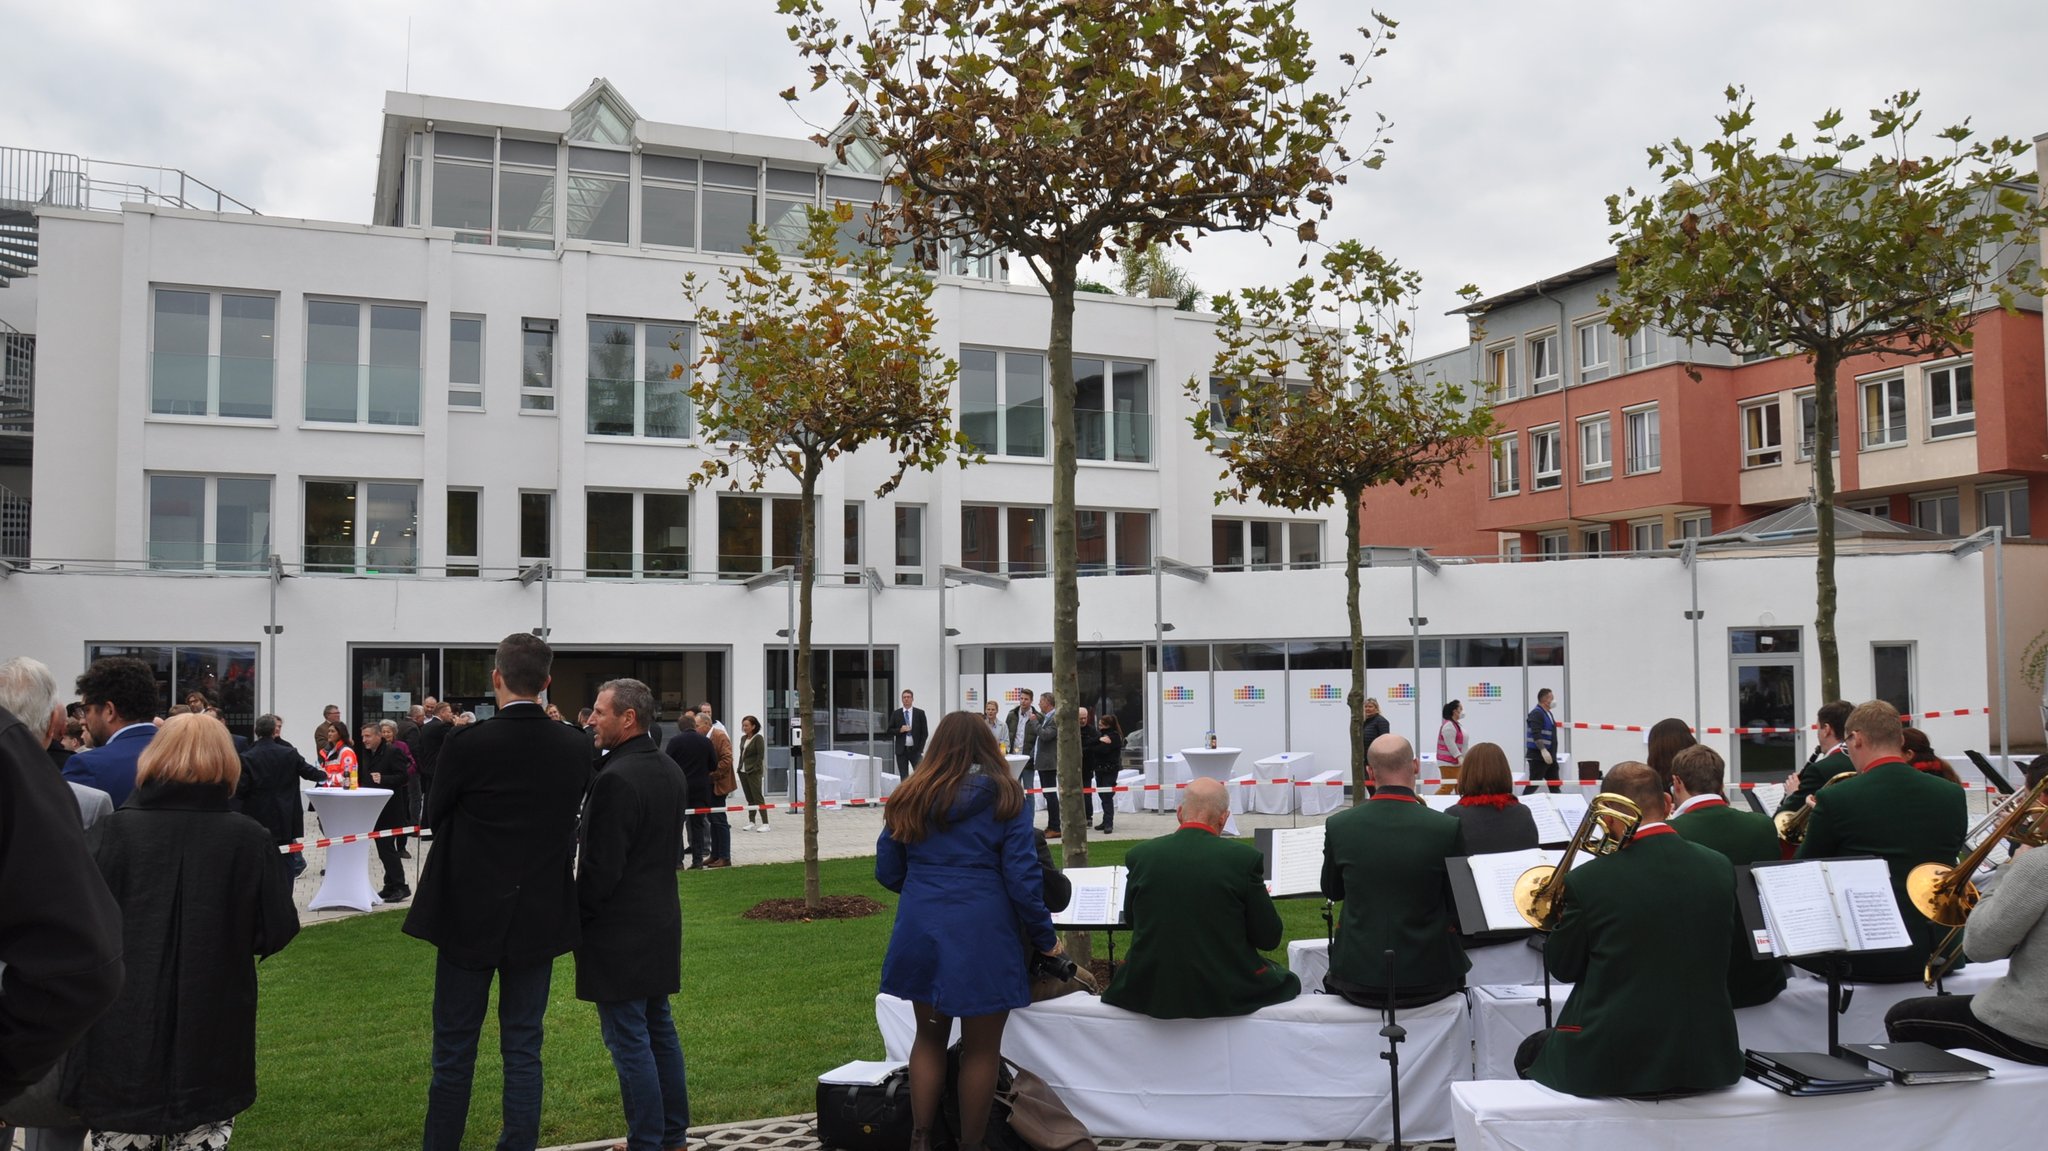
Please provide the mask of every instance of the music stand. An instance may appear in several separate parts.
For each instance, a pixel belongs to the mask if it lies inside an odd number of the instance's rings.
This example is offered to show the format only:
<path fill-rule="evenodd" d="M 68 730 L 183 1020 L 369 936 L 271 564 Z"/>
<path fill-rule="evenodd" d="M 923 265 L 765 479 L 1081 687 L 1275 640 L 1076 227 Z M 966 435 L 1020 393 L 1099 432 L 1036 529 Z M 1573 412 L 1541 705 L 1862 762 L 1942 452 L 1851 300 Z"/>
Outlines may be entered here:
<path fill-rule="evenodd" d="M 1528 946 L 1542 955 L 1545 935 L 1532 928 L 1493 931 L 1484 929 L 1488 919 L 1479 893 L 1476 879 L 1471 870 L 1469 857 L 1452 857 L 1446 860 L 1446 870 L 1452 893 L 1454 907 L 1461 929 L 1468 924 L 1481 924 L 1481 931 L 1464 931 L 1476 945 L 1524 939 Z M 1552 1026 L 1553 1006 L 1547 962 L 1545 958 L 1538 961 L 1543 972 L 1544 992 L 1540 1001 L 1544 1011 L 1546 1029 Z"/>
<path fill-rule="evenodd" d="M 1842 985 L 1850 973 L 1849 956 L 1856 954 L 1886 954 L 1910 950 L 1913 945 L 1885 948 L 1848 948 L 1834 951 L 1802 953 L 1798 955 L 1782 954 L 1773 948 L 1769 929 L 1754 871 L 1758 868 L 1792 866 L 1806 863 L 1842 860 L 1876 860 L 1869 856 L 1829 857 L 1825 861 L 1799 860 L 1737 865 L 1735 869 L 1737 903 L 1753 956 L 1760 959 L 1795 959 L 1817 961 L 1828 983 L 1827 1054 L 1843 1057 L 1839 1036 L 1839 1017 L 1846 1012 L 1853 989 L 1845 992 Z M 1889 898 L 1892 890 L 1887 885 L 1883 890 Z"/>

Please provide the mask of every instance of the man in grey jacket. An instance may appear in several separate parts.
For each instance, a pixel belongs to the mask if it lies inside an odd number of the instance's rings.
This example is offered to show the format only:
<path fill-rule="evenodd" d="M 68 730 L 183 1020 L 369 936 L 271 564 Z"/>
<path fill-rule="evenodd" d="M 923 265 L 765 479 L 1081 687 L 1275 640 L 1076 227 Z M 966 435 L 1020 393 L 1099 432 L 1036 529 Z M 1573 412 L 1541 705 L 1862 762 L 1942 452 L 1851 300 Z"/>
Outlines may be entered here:
<path fill-rule="evenodd" d="M 1061 813 L 1057 792 L 1058 778 L 1057 767 L 1058 715 L 1053 694 L 1047 692 L 1040 695 L 1038 713 L 1026 721 L 1023 753 L 1031 758 L 1031 766 L 1037 776 L 1037 786 L 1044 790 L 1038 798 L 1048 813 L 1046 832 L 1047 838 L 1059 838 L 1061 834 Z"/>

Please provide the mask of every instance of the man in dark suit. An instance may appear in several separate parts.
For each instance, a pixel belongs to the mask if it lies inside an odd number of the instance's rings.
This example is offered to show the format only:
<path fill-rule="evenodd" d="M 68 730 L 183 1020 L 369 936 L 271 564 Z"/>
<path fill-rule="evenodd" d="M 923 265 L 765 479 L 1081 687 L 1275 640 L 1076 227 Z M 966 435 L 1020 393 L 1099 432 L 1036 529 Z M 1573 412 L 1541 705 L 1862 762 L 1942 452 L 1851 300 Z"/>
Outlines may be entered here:
<path fill-rule="evenodd" d="M 1059 838 L 1061 834 L 1062 815 L 1057 788 L 1058 717 L 1056 704 L 1052 692 L 1041 693 L 1037 715 L 1027 721 L 1025 739 L 1022 753 L 1030 757 L 1030 769 L 1036 773 L 1036 785 L 1043 793 L 1035 798 L 1047 810 L 1047 824 L 1045 833 L 1048 838 Z"/>
<path fill-rule="evenodd" d="M 1554 693 L 1547 687 L 1539 690 L 1536 705 L 1525 718 L 1525 756 L 1528 778 L 1523 794 L 1543 789 L 1543 781 L 1556 781 L 1559 777 L 1556 755 L 1558 751 L 1557 722 L 1553 711 Z"/>
<path fill-rule="evenodd" d="M 1258 953 L 1280 945 L 1283 932 L 1279 914 L 1264 886 L 1264 859 L 1254 847 L 1219 837 L 1229 813 L 1224 785 L 1214 779 L 1197 778 L 1186 788 L 1179 811 L 1180 827 L 1174 835 L 1141 843 L 1129 852 L 1125 917 L 1133 933 L 1128 956 L 1102 994 L 1103 1002 L 1161 1019 L 1241 1016 L 1298 995 L 1298 977 Z"/>
<path fill-rule="evenodd" d="M 507 636 L 497 648 L 492 680 L 499 711 L 495 717 L 451 735 L 442 748 L 436 784 L 426 811 L 438 834 L 403 930 L 438 947 L 433 1012 L 433 1070 L 422 1144 L 424 1151 L 456 1151 L 467 1122 L 477 1041 L 494 975 L 499 983 L 499 1023 L 504 1072 L 502 1149 L 530 1151 L 537 1145 L 542 1089 L 541 1042 L 553 960 L 578 943 L 580 918 L 573 874 L 578 807 L 591 776 L 587 737 L 548 719 L 537 698 L 550 682 L 552 651 L 545 642 L 524 631 Z"/>
<path fill-rule="evenodd" d="M 427 799 L 432 787 L 441 750 L 454 726 L 454 712 L 451 704 L 437 701 L 419 730 L 412 748 L 418 769 L 418 784 L 421 801 L 420 821 L 423 827 L 422 839 L 431 838 L 431 825 L 426 822 Z"/>
<path fill-rule="evenodd" d="M 1859 774 L 1808 798 L 1812 811 L 1797 859 L 1863 855 L 1884 858 L 1890 871 L 1894 895 L 1915 945 L 1909 950 L 1852 955 L 1849 959 L 1850 977 L 1865 982 L 1905 982 L 1920 979 L 1928 956 L 1947 930 L 1924 917 L 1906 894 L 1906 878 L 1919 863 L 1955 864 L 1962 849 L 1968 820 L 1963 789 L 1941 778 L 1918 771 L 1904 758 L 1903 725 L 1895 708 L 1881 700 L 1858 705 L 1845 722 L 1846 753 Z"/>
<path fill-rule="evenodd" d="M 1787 780 L 1783 796 L 1776 810 L 1780 812 L 1797 811 L 1830 780 L 1842 773 L 1856 770 L 1847 753 L 1843 731 L 1855 706 L 1848 701 L 1836 700 L 1823 705 L 1818 709 L 1815 755 L 1795 775 Z"/>
<path fill-rule="evenodd" d="M 133 657 L 109 657 L 94 662 L 76 681 L 76 690 L 84 704 L 84 723 L 94 740 L 94 747 L 73 756 L 63 767 L 64 778 L 106 792 L 116 808 L 122 807 L 134 787 L 136 764 L 142 751 L 155 736 L 153 718 L 159 699 L 157 682 L 150 666 Z"/>
<path fill-rule="evenodd" d="M 1658 773 L 1638 761 L 1611 768 L 1600 790 L 1632 800 L 1642 811 L 1642 822 L 1626 847 L 1573 869 L 1565 880 L 1562 914 L 1545 947 L 1550 974 L 1576 985 L 1551 1031 L 1538 1031 L 1517 1051 L 1516 1068 L 1551 1089 L 1581 1096 L 1664 1096 L 1728 1087 L 1741 1077 L 1744 1059 L 1727 993 L 1728 936 L 1738 925 L 1733 866 L 1723 855 L 1680 836 L 1664 821 L 1668 804 Z"/>
<path fill-rule="evenodd" d="M 584 811 L 577 885 L 583 938 L 576 950 L 576 995 L 596 1004 L 602 1035 L 618 1074 L 628 1131 L 627 1147 L 678 1149 L 686 1147 L 690 1115 L 683 1057 L 668 998 L 680 989 L 680 907 L 671 862 L 682 828 L 687 789 L 680 768 L 658 750 L 646 734 L 642 718 L 655 713 L 654 695 L 642 681 L 620 678 L 601 685 L 590 718 L 597 746 L 606 752 L 606 768 L 594 779 Z"/>
<path fill-rule="evenodd" d="M 1779 861 L 1781 855 L 1776 829 L 1768 816 L 1730 806 L 1723 795 L 1725 764 L 1720 754 L 1702 743 L 1681 750 L 1672 760 L 1672 798 L 1677 802 L 1669 825 L 1688 841 L 1712 848 L 1737 865 Z M 1775 998 L 1787 986 L 1784 962 L 1772 957 L 1756 958 L 1747 931 L 1738 926 L 1731 939 L 1728 989 L 1732 1007 L 1740 1008 L 1759 1005 Z"/>
<path fill-rule="evenodd" d="M 679 766 L 686 784 L 686 799 L 689 809 L 705 809 L 712 803 L 712 779 L 715 763 L 715 750 L 708 736 L 700 732 L 695 723 L 695 710 L 685 712 L 679 721 L 677 734 L 670 738 L 662 751 Z M 708 861 L 711 844 L 709 813 L 686 816 L 687 842 L 678 838 L 675 866 L 678 871 L 687 867 L 701 870 Z"/>
<path fill-rule="evenodd" d="M 1408 739 L 1387 733 L 1370 744 L 1367 758 L 1375 790 L 1370 800 L 1334 815 L 1327 821 L 1321 886 L 1324 897 L 1343 902 L 1326 980 L 1328 990 L 1362 1006 L 1384 1007 L 1390 992 L 1396 1005 L 1409 1008 L 1435 1002 L 1463 990 L 1470 963 L 1456 937 L 1447 860 L 1465 854 L 1461 821 L 1430 809 L 1417 797 L 1414 786 L 1419 766 Z"/>
<path fill-rule="evenodd" d="M 304 803 L 298 783 L 300 779 L 323 785 L 326 777 L 323 771 L 308 764 L 294 747 L 280 738 L 281 720 L 274 713 L 258 716 L 254 723 L 255 743 L 241 755 L 242 771 L 238 792 L 244 814 L 256 819 L 271 833 L 273 844 L 284 845 L 304 836 Z M 302 851 L 278 856 L 294 881 L 307 868 Z"/>
<path fill-rule="evenodd" d="M 901 706 L 895 714 L 896 735 L 894 741 L 899 776 L 907 780 L 921 758 L 928 739 L 926 712 L 913 706 L 915 693 L 907 689 L 901 693 Z"/>

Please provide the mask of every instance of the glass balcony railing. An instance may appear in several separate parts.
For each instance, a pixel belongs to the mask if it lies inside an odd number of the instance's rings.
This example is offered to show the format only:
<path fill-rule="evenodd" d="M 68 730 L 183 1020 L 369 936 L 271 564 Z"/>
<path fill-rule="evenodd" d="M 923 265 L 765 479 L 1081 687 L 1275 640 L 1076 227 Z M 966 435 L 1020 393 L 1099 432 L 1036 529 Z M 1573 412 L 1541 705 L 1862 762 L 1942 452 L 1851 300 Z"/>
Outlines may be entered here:
<path fill-rule="evenodd" d="M 663 381 L 649 383 L 628 379 L 589 377 L 587 429 L 590 435 L 671 439 L 687 439 L 692 432 L 690 399 L 679 382 Z"/>
<path fill-rule="evenodd" d="M 415 367 L 307 362 L 306 373 L 305 419 L 310 422 L 356 423 L 410 427 L 419 425 L 421 372 Z"/>
<path fill-rule="evenodd" d="M 1079 409 L 1075 411 L 1077 457 L 1084 460 L 1142 463 L 1152 463 L 1152 435 L 1150 415 L 1144 412 L 1108 412 Z"/>
<path fill-rule="evenodd" d="M 273 417 L 275 364 L 270 358 L 191 355 L 158 352 L 151 355 L 151 409 L 154 414 L 267 419 Z"/>

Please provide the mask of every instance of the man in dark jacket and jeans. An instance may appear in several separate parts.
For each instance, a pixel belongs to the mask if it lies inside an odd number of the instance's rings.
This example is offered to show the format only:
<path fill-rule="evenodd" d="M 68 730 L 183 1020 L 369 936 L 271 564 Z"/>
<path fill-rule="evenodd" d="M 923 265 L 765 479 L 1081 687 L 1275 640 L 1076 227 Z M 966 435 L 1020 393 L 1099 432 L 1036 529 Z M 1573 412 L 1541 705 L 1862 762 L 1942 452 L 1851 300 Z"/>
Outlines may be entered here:
<path fill-rule="evenodd" d="M 272 713 L 258 716 L 254 723 L 255 742 L 242 756 L 242 774 L 237 795 L 243 812 L 260 822 L 271 834 L 273 843 L 282 846 L 304 836 L 304 803 L 298 783 L 300 779 L 324 785 L 325 773 L 307 763 L 297 750 L 279 736 L 282 727 L 280 718 Z M 278 856 L 294 881 L 307 868 L 302 851 Z"/>
<path fill-rule="evenodd" d="M 591 778 L 588 737 L 548 718 L 537 699 L 550 682 L 552 651 L 544 641 L 522 631 L 500 642 L 491 679 L 500 711 L 495 717 L 451 734 L 443 748 L 426 815 L 438 834 L 403 931 L 438 947 L 433 1008 L 433 1069 L 422 1143 L 424 1151 L 454 1151 L 460 1146 L 467 1120 L 478 1037 L 494 977 L 499 981 L 500 1043 L 504 1069 L 502 1151 L 532 1151 L 538 1140 L 542 1090 L 541 1041 L 553 960 L 579 942 L 579 921 L 573 867 L 578 806 Z"/>
<path fill-rule="evenodd" d="M 671 862 L 682 825 L 687 790 L 682 771 L 646 736 L 642 717 L 655 714 L 654 694 L 642 681 L 621 678 L 601 685 L 590 717 L 597 746 L 607 751 L 605 770 L 595 777 L 584 811 L 577 885 L 583 938 L 576 950 L 576 995 L 596 1004 L 603 1037 L 617 1072 L 628 1131 L 627 1151 L 666 1151 L 685 1148 L 690 1116 L 683 1057 L 668 998 L 680 989 L 680 907 Z"/>

